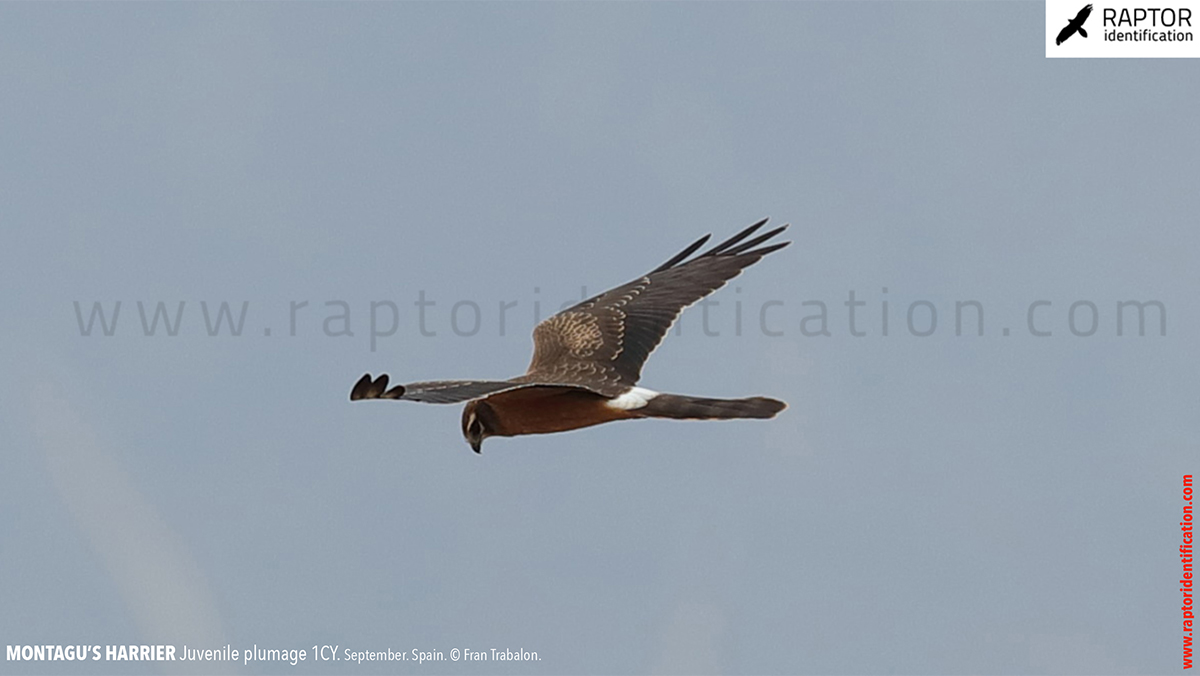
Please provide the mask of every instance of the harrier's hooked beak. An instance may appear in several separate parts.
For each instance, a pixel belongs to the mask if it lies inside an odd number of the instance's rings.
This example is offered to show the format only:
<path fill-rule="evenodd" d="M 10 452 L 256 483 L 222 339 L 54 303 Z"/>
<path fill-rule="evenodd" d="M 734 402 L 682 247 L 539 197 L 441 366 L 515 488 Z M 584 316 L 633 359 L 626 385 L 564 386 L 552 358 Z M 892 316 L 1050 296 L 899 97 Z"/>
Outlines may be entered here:
<path fill-rule="evenodd" d="M 464 438 L 476 454 L 481 454 L 481 447 L 484 440 L 488 435 L 481 417 L 487 409 L 487 405 L 472 400 L 464 409 L 462 430 Z"/>

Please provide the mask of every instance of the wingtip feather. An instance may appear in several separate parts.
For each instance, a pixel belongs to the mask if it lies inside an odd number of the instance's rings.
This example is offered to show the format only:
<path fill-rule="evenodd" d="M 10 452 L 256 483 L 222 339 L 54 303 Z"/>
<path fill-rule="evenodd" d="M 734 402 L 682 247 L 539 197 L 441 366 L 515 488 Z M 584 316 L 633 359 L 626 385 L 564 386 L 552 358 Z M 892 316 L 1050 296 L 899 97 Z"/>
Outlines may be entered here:
<path fill-rule="evenodd" d="M 355 401 L 364 399 L 385 398 L 398 398 L 403 395 L 404 387 L 399 385 L 387 391 L 389 379 L 388 374 L 381 374 L 378 378 L 372 379 L 371 373 L 367 373 L 355 383 L 350 394 L 350 400 Z M 398 389 L 399 394 L 392 396 Z"/>
<path fill-rule="evenodd" d="M 758 230 L 767 223 L 769 219 L 763 219 L 739 232 L 728 239 L 705 252 L 702 256 L 714 256 L 723 254 L 743 240 Z"/>
<path fill-rule="evenodd" d="M 742 255 L 754 256 L 760 259 L 765 256 L 773 252 L 784 248 L 788 246 L 793 242 L 790 241 L 783 242 L 760 248 L 752 251 L 746 252 Z"/>
<path fill-rule="evenodd" d="M 356 383 L 352 389 L 349 397 L 351 401 L 356 401 L 365 398 L 365 393 L 372 381 L 371 373 L 366 373 Z"/>
<path fill-rule="evenodd" d="M 681 262 L 705 244 L 711 237 L 711 233 L 705 235 L 674 256 L 650 273 L 659 272 L 673 267 Z"/>
<path fill-rule="evenodd" d="M 734 247 L 722 253 L 730 256 L 739 255 L 748 252 L 756 246 L 769 240 L 785 230 L 787 226 L 776 228 L 747 241 L 740 243 Z"/>

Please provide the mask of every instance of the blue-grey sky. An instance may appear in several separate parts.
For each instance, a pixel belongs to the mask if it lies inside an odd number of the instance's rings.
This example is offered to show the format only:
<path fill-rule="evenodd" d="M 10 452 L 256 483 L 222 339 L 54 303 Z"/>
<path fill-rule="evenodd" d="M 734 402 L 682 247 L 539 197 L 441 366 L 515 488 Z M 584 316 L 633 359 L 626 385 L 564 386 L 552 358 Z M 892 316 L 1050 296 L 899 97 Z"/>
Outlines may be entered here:
<path fill-rule="evenodd" d="M 1197 362 L 1200 73 L 1194 61 L 1045 60 L 1041 2 L 681 3 L 7 3 L 0 7 L 0 365 L 0 643 L 307 648 L 303 664 L 0 663 L 2 673 L 431 673 L 1060 674 L 1177 673 L 1181 666 L 1181 476 L 1200 469 Z M 460 437 L 458 407 L 346 400 L 350 387 L 366 370 L 404 380 L 515 376 L 527 366 L 534 317 L 643 274 L 706 232 L 726 235 L 764 216 L 789 223 L 792 246 L 767 258 L 685 317 L 644 369 L 645 387 L 711 396 L 773 395 L 791 404 L 775 421 L 619 423 L 560 435 L 489 440 L 477 457 Z M 368 650 L 524 649 L 539 662 L 319 663 L 312 645 Z M 160 301 L 179 330 L 145 335 Z M 223 301 L 242 328 L 208 333 Z M 111 324 L 81 335 L 97 301 Z M 1136 307 L 1117 303 L 1147 300 L 1145 336 L 1138 336 Z"/>

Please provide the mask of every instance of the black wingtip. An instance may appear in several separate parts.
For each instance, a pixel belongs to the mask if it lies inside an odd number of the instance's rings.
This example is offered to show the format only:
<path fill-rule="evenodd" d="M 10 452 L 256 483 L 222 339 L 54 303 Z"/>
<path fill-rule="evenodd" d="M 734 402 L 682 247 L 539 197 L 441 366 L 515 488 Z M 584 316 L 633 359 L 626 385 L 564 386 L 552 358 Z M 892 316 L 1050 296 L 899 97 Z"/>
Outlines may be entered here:
<path fill-rule="evenodd" d="M 391 390 L 387 390 L 389 378 L 386 374 L 382 374 L 376 379 L 372 379 L 371 374 L 367 373 L 357 381 L 350 394 L 350 400 L 355 401 L 363 399 L 386 398 L 398 398 L 403 395 L 404 387 L 398 385 Z"/>
<path fill-rule="evenodd" d="M 685 259 L 705 244 L 711 237 L 711 233 L 705 235 L 690 245 L 681 252 L 670 259 L 651 272 L 651 274 L 665 270 L 673 267 Z"/>
<path fill-rule="evenodd" d="M 769 218 L 765 218 L 739 232 L 725 241 L 702 254 L 704 256 L 712 256 L 721 255 L 758 230 L 768 222 Z"/>
<path fill-rule="evenodd" d="M 766 256 L 766 255 L 779 250 L 788 246 L 793 242 L 790 241 L 787 241 L 758 249 L 750 252 L 746 252 L 746 255 L 751 255 L 756 256 L 759 258 Z"/>
<path fill-rule="evenodd" d="M 785 225 L 769 231 L 750 240 L 742 243 L 724 252 L 725 255 L 737 255 L 749 252 L 754 247 L 767 241 L 785 230 L 788 227 Z"/>
<path fill-rule="evenodd" d="M 783 225 L 751 239 L 746 239 L 752 235 L 764 226 L 770 220 L 768 216 L 753 224 L 724 241 L 701 254 L 697 258 L 716 256 L 738 256 L 742 255 L 761 256 L 781 248 L 787 244 L 775 245 L 756 250 L 752 249 L 776 236 L 787 229 L 790 224 Z M 699 249 L 712 237 L 708 234 L 698 240 L 681 252 L 651 272 L 652 274 L 672 268 L 681 263 Z"/>
<path fill-rule="evenodd" d="M 352 390 L 349 397 L 351 401 L 356 401 L 365 398 L 365 392 L 372 382 L 372 376 L 368 373 L 357 381 Z"/>

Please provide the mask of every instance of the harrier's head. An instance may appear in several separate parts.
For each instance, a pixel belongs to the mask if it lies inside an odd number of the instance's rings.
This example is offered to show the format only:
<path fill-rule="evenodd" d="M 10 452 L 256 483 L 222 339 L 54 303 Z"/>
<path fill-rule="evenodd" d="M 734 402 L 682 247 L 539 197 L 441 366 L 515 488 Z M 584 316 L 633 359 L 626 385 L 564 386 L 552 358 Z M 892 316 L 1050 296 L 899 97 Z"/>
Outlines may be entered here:
<path fill-rule="evenodd" d="M 464 408 L 462 418 L 462 432 L 465 439 L 476 453 L 481 453 L 481 445 L 486 438 L 494 434 L 494 426 L 490 423 L 494 422 L 494 413 L 489 404 L 482 400 L 477 399 L 468 402 Z"/>

